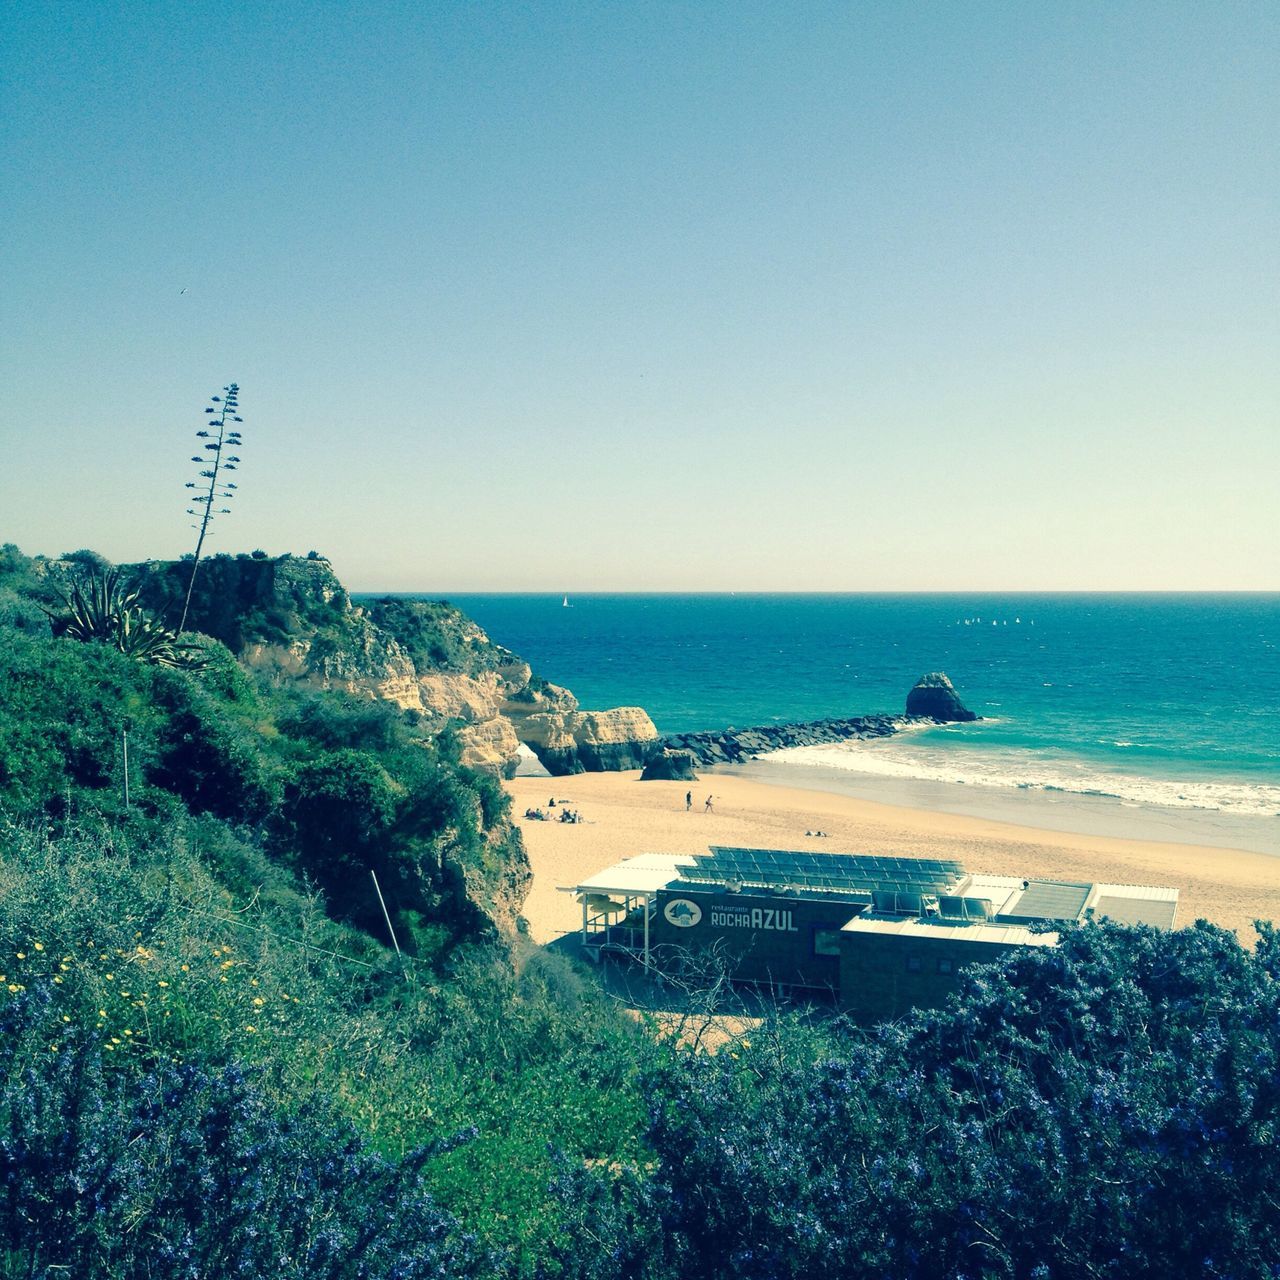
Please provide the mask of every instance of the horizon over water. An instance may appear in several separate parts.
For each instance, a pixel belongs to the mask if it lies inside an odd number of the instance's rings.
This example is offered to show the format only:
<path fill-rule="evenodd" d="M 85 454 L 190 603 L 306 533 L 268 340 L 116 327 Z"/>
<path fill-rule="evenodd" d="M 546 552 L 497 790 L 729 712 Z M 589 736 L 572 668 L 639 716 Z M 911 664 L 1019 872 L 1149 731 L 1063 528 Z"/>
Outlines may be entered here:
<path fill-rule="evenodd" d="M 448 598 L 543 677 L 571 689 L 585 708 L 642 705 L 664 734 L 880 713 L 902 714 L 908 690 L 925 671 L 947 671 L 965 704 L 984 719 L 974 724 L 915 729 L 881 740 L 792 749 L 743 767 L 750 776 L 935 810 L 968 813 L 1041 827 L 1280 852 L 1280 593 L 983 593 L 909 594 L 655 593 L 575 595 L 564 608 L 560 594 L 453 594 Z"/>

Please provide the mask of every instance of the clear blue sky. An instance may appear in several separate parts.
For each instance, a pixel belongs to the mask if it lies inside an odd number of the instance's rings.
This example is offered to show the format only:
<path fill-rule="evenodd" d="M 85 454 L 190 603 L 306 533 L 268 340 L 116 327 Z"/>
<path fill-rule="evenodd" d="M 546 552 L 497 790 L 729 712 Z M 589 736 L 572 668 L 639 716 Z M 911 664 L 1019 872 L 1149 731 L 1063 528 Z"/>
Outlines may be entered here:
<path fill-rule="evenodd" d="M 191 542 L 183 510 L 189 439 L 209 393 L 240 382 L 246 441 L 241 498 L 213 535 L 212 550 L 323 550 L 352 587 L 439 590 L 1280 588 L 1280 7 L 1274 3 L 660 4 L 640 3 L 53 3 L 7 0 L 2 19 L 0 538 L 47 555 L 89 545 L 118 560 L 179 555 Z"/>

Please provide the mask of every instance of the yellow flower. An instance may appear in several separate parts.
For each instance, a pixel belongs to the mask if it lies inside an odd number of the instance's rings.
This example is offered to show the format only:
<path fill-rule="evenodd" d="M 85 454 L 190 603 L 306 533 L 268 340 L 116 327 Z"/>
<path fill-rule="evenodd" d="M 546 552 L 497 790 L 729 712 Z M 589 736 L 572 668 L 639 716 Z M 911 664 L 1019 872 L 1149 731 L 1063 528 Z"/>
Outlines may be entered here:
<path fill-rule="evenodd" d="M 222 962 L 221 967 L 224 970 L 230 969 L 234 966 L 234 962 L 229 960 Z"/>
<path fill-rule="evenodd" d="M 66 1014 L 62 1015 L 62 1019 L 64 1023 L 71 1023 L 71 1018 Z"/>
<path fill-rule="evenodd" d="M 103 1048 L 108 1051 L 115 1051 L 116 1045 L 109 1043 L 104 1044 Z"/>
<path fill-rule="evenodd" d="M 189 972 L 189 965 L 184 963 L 181 967 L 181 971 L 185 972 Z"/>
<path fill-rule="evenodd" d="M 26 953 L 20 951 L 16 953 L 16 958 L 23 961 L 26 957 Z"/>
<path fill-rule="evenodd" d="M 245 1030 L 248 1033 L 256 1033 L 256 1028 L 251 1025 L 246 1025 Z"/>
<path fill-rule="evenodd" d="M 126 1028 L 124 1031 L 124 1036 L 131 1036 L 134 1034 L 132 1030 Z"/>
<path fill-rule="evenodd" d="M 255 997 L 252 1002 L 256 1007 L 262 1007 L 264 1004 L 264 1000 L 260 997 Z"/>
<path fill-rule="evenodd" d="M 22 988 L 20 984 L 11 983 L 7 985 L 10 993 L 18 993 Z"/>
<path fill-rule="evenodd" d="M 99 1009 L 99 1017 L 105 1020 L 107 1014 L 105 1009 Z"/>
<path fill-rule="evenodd" d="M 59 1045 L 55 1043 L 51 1043 L 49 1047 L 51 1053 L 56 1053 L 59 1051 Z"/>
<path fill-rule="evenodd" d="M 38 941 L 33 944 L 34 950 L 40 952 L 44 950 L 44 945 Z"/>
<path fill-rule="evenodd" d="M 122 998 L 127 998 L 131 996 L 131 992 L 122 990 L 120 994 Z"/>
<path fill-rule="evenodd" d="M 64 971 L 69 971 L 71 966 L 67 963 L 63 962 L 59 966 L 60 970 Z"/>
<path fill-rule="evenodd" d="M 114 974 L 110 972 L 105 974 L 106 980 L 114 980 Z"/>
<path fill-rule="evenodd" d="M 111 1044 L 118 1045 L 122 1043 L 121 1039 L 118 1037 L 111 1037 Z"/>
<path fill-rule="evenodd" d="M 55 975 L 52 981 L 56 984 L 62 984 L 64 980 L 61 975 Z"/>
<path fill-rule="evenodd" d="M 97 957 L 101 961 L 105 961 L 109 959 L 108 953 L 102 953 Z"/>
<path fill-rule="evenodd" d="M 160 980 L 157 985 L 162 988 L 167 988 L 170 984 L 166 981 Z"/>

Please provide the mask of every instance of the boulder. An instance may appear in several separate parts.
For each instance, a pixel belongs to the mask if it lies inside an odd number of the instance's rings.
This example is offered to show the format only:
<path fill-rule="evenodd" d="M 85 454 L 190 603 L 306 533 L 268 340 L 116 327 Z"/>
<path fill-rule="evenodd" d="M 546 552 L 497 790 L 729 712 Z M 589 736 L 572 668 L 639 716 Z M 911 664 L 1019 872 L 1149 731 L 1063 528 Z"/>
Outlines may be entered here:
<path fill-rule="evenodd" d="M 666 748 L 651 757 L 645 765 L 641 775 L 641 781 L 657 780 L 694 781 L 699 779 L 694 769 L 694 754 L 688 750 L 676 750 Z"/>
<path fill-rule="evenodd" d="M 948 676 L 941 672 L 933 672 L 922 676 L 908 694 L 906 704 L 907 716 L 930 718 L 942 722 L 968 722 L 978 719 L 977 715 L 966 708 L 960 700 Z"/>

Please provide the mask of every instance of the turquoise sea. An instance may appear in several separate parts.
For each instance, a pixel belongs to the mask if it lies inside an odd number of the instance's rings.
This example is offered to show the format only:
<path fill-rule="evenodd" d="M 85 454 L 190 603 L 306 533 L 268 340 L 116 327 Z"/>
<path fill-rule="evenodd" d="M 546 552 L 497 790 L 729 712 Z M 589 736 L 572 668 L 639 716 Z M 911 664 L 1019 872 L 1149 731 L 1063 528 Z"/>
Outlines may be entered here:
<path fill-rule="evenodd" d="M 969 812 L 1061 828 L 1280 851 L 1280 594 L 625 595 L 535 595 L 453 595 L 451 600 L 547 678 L 570 687 L 585 707 L 643 705 L 664 733 L 903 710 L 907 690 L 926 671 L 945 670 L 980 723 L 906 732 L 888 740 L 785 752 L 749 768 L 759 775 L 931 808 Z"/>

